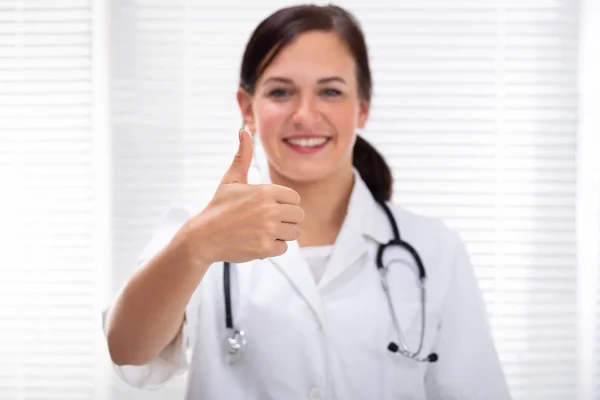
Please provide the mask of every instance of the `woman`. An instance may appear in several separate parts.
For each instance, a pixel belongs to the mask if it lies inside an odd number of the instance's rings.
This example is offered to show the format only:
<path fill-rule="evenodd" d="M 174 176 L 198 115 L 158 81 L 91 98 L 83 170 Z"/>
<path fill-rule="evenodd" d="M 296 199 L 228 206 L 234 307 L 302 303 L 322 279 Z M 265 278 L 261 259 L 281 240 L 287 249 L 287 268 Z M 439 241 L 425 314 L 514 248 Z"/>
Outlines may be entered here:
<path fill-rule="evenodd" d="M 210 203 L 198 214 L 174 206 L 140 258 L 140 267 L 121 292 L 104 324 L 111 357 L 121 378 L 135 387 L 153 387 L 189 368 L 187 399 L 196 399 L 401 399 L 506 399 L 510 398 L 490 334 L 480 293 L 465 248 L 456 234 L 436 220 L 419 216 L 391 203 L 391 172 L 380 155 L 356 133 L 367 123 L 371 93 L 371 78 L 365 39 L 356 21 L 343 9 L 332 6 L 300 6 L 279 10 L 256 27 L 243 56 L 238 101 L 246 128 L 260 138 L 269 164 L 263 185 L 248 185 L 248 173 L 252 159 L 252 136 L 241 130 L 239 149 Z M 378 270 L 377 249 L 394 238 L 393 222 L 397 222 L 402 238 L 415 249 L 426 270 L 426 302 L 421 301 L 418 263 L 400 246 L 388 247 L 381 262 L 390 268 Z"/>

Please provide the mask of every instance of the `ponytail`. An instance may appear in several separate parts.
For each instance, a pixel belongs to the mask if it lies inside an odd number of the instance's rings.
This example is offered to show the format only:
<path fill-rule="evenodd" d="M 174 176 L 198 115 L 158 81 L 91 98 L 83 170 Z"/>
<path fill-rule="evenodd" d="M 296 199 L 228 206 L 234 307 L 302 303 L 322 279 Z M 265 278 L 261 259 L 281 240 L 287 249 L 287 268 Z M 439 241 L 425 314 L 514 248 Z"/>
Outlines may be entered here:
<path fill-rule="evenodd" d="M 391 200 L 393 189 L 393 180 L 391 171 L 383 157 L 376 149 L 361 136 L 357 135 L 353 152 L 353 164 L 366 184 L 374 198 L 379 201 L 387 201 Z"/>

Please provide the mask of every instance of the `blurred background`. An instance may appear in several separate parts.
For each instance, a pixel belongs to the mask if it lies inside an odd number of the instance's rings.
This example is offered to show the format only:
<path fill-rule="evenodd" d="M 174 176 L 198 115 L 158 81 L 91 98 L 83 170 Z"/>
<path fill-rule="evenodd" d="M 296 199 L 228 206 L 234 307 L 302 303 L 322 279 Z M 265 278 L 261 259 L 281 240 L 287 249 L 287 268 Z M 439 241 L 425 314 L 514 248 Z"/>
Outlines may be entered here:
<path fill-rule="evenodd" d="M 206 2 L 202 0 L 0 0 L 0 399 L 154 399 L 183 399 L 185 375 L 157 391 L 143 392 L 124 387 L 111 368 L 101 328 L 101 310 L 108 306 L 134 269 L 136 259 L 169 204 L 181 201 L 200 208 L 210 199 L 237 146 L 237 134 L 241 120 L 235 99 L 242 51 L 256 23 L 278 8 L 298 2 L 271 0 Z M 374 96 L 371 117 L 363 135 L 385 155 L 395 174 L 394 201 L 420 213 L 440 217 L 461 233 L 471 254 L 485 299 L 497 346 L 515 400 L 600 400 L 600 279 L 600 0 L 368 0 L 340 0 L 362 23 L 369 47 L 374 78 Z"/>

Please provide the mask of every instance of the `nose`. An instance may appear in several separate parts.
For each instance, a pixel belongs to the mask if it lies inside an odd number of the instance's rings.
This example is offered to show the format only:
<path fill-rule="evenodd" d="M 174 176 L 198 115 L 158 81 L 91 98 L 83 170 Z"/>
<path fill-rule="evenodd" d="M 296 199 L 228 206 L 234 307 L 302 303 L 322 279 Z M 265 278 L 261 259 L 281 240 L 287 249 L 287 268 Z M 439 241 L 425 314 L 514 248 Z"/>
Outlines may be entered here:
<path fill-rule="evenodd" d="M 307 126 L 308 127 L 312 126 L 320 120 L 320 114 L 318 104 L 318 100 L 312 95 L 308 94 L 300 97 L 292 119 L 294 123 Z"/>

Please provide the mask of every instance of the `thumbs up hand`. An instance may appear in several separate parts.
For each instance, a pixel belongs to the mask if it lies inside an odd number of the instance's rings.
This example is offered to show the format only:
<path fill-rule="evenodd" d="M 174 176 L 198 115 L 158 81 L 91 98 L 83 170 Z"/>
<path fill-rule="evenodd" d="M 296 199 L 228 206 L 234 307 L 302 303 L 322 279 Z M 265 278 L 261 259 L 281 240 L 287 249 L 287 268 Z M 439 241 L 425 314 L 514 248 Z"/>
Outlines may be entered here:
<path fill-rule="evenodd" d="M 220 184 L 229 184 L 233 183 L 248 184 L 248 173 L 252 162 L 253 154 L 253 149 L 251 137 L 249 135 L 245 130 L 240 130 L 239 135 L 239 145 L 238 150 L 228 170 L 223 177 Z"/>
<path fill-rule="evenodd" d="M 304 213 L 300 206 L 300 195 L 292 189 L 278 185 L 248 185 L 248 176 L 253 154 L 252 140 L 248 133 L 241 130 L 239 147 L 229 168 L 223 176 L 214 196 L 204 210 L 189 220 L 183 228 L 188 245 L 187 252 L 192 264 L 209 264 L 225 261 L 240 263 L 282 255 L 287 251 L 286 241 L 296 240 L 300 233 L 299 223 L 304 219 Z"/>

